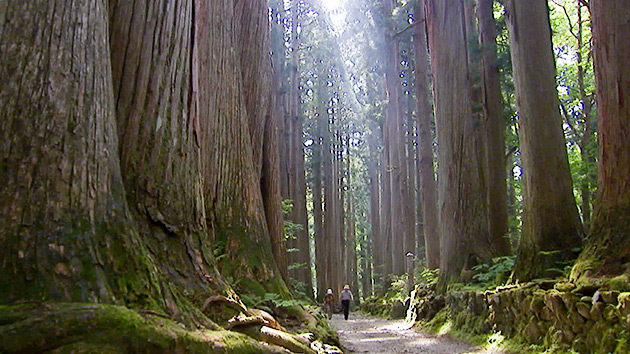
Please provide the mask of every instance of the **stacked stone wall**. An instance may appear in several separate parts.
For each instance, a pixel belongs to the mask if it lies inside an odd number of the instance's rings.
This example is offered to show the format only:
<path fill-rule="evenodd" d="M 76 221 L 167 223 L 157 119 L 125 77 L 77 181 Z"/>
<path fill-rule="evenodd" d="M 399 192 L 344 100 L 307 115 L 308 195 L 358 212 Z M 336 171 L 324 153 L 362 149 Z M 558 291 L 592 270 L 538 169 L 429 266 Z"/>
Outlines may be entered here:
<path fill-rule="evenodd" d="M 555 347 L 580 353 L 603 353 L 630 354 L 630 292 L 608 291 L 603 289 L 587 288 L 576 289 L 574 285 L 566 283 L 533 283 L 525 286 L 500 288 L 494 291 L 478 292 L 451 292 L 446 295 L 445 306 L 454 325 L 462 330 L 475 334 L 498 332 L 507 337 L 514 338 L 529 344 L 535 344 L 547 348 Z M 429 304 L 426 297 L 417 296 L 413 299 L 409 314 L 427 320 L 426 309 Z"/>

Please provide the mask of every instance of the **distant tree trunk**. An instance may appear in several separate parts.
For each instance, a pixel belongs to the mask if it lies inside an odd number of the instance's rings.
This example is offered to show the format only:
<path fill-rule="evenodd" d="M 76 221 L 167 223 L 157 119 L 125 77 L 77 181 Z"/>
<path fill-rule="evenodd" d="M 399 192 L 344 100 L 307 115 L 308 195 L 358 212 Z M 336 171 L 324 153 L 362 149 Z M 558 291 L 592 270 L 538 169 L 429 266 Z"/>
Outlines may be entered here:
<path fill-rule="evenodd" d="M 362 268 L 361 288 L 363 297 L 366 298 L 372 295 L 372 287 L 373 267 L 373 263 L 370 261 L 373 260 L 373 247 L 371 247 L 373 243 L 371 242 L 368 234 L 366 233 L 364 236 L 361 251 L 361 270 Z"/>
<path fill-rule="evenodd" d="M 351 195 L 348 195 L 348 223 L 346 228 L 347 232 L 346 237 L 346 250 L 345 254 L 347 274 L 347 281 L 348 283 L 354 291 L 358 291 L 357 263 L 356 242 L 356 224 L 354 200 Z"/>
<path fill-rule="evenodd" d="M 520 148 L 523 174 L 523 194 L 522 237 L 513 274 L 512 281 L 526 281 L 540 277 L 549 276 L 547 269 L 561 267 L 563 262 L 574 259 L 577 255 L 572 249 L 580 246 L 583 232 L 572 190 L 572 184 L 564 138 L 555 81 L 555 68 L 553 56 L 547 2 L 542 0 L 530 1 L 526 3 L 512 0 L 507 2 L 507 12 L 514 77 L 519 115 Z"/>
<path fill-rule="evenodd" d="M 578 18 L 576 61 L 578 80 L 578 86 L 583 107 L 582 113 L 584 129 L 582 131 L 582 135 L 579 142 L 582 163 L 585 165 L 595 165 L 595 157 L 591 147 L 594 134 L 593 129 L 593 119 L 591 114 L 592 106 L 591 101 L 586 92 L 585 85 L 585 76 L 583 52 L 584 48 L 583 29 L 582 10 L 583 4 L 579 1 L 576 2 Z M 597 177 L 587 172 L 586 178 L 582 182 L 580 187 L 582 220 L 586 227 L 590 226 L 591 212 L 591 181 L 595 181 Z"/>
<path fill-rule="evenodd" d="M 592 224 L 591 235 L 587 241 L 586 246 L 572 272 L 572 279 L 583 280 L 591 276 L 613 277 L 624 273 L 628 274 L 630 267 L 630 186 L 627 179 L 630 174 L 630 141 L 627 134 L 630 129 L 630 87 L 630 69 L 628 65 L 630 58 L 630 48 L 627 44 L 627 40 L 630 36 L 630 9 L 626 1 L 611 0 L 607 1 L 593 0 L 590 2 L 592 15 L 594 47 L 594 66 L 597 80 L 599 157 L 599 197 Z"/>
<path fill-rule="evenodd" d="M 323 301 L 324 294 L 329 286 L 327 269 L 328 261 L 327 257 L 329 250 L 329 242 L 326 236 L 325 232 L 322 206 L 324 202 L 322 192 L 322 169 L 324 153 L 323 144 L 323 131 L 324 119 L 321 115 L 321 108 L 315 114 L 316 133 L 314 137 L 313 152 L 313 212 L 315 239 L 315 252 L 317 285 L 317 297 L 318 301 Z"/>
<path fill-rule="evenodd" d="M 426 35 L 426 24 L 421 23 L 416 26 L 414 37 L 415 65 L 416 79 L 415 83 L 417 103 L 417 116 L 419 160 L 418 164 L 420 185 L 419 187 L 421 196 L 420 200 L 422 204 L 424 240 L 425 251 L 428 269 L 437 269 L 440 264 L 440 241 L 438 231 L 438 223 L 436 195 L 436 187 L 433 160 L 433 141 L 431 125 L 432 119 L 430 102 L 429 77 L 429 68 Z M 423 1 L 419 0 L 416 4 L 417 21 L 425 20 Z"/>
<path fill-rule="evenodd" d="M 507 191 L 508 220 L 515 220 L 517 212 L 516 211 L 517 204 L 516 193 L 514 186 L 516 181 L 515 179 L 514 172 L 515 165 L 514 160 L 515 155 L 514 152 L 510 152 L 506 157 L 507 173 Z M 510 236 L 518 234 L 518 226 L 514 221 L 511 225 L 508 221 L 508 231 Z"/>
<path fill-rule="evenodd" d="M 379 275 L 383 275 L 384 260 L 382 251 L 383 247 L 381 228 L 381 208 L 379 169 L 379 153 L 377 143 L 377 135 L 379 131 L 378 127 L 372 127 L 372 132 L 368 137 L 368 142 L 369 156 L 366 162 L 369 177 L 370 189 L 370 217 L 372 248 L 372 254 L 373 266 L 372 271 L 375 279 L 380 279 Z"/>
<path fill-rule="evenodd" d="M 299 65 L 300 37 L 298 32 L 299 24 L 299 0 L 295 0 L 290 4 L 291 22 L 291 49 L 289 67 L 289 109 L 284 121 L 284 162 L 283 181 L 285 193 L 283 198 L 292 200 L 293 208 L 288 220 L 301 227 L 296 233 L 294 238 L 287 240 L 290 248 L 298 251 L 289 253 L 289 265 L 301 264 L 302 266 L 291 271 L 292 277 L 304 284 L 308 295 L 312 297 L 312 285 L 310 265 L 310 246 L 308 230 L 308 221 L 306 205 L 306 191 L 305 168 L 302 132 L 302 117 L 300 113 L 300 84 Z"/>
<path fill-rule="evenodd" d="M 194 118 L 199 121 L 201 129 L 201 150 L 208 223 L 216 235 L 217 251 L 225 255 L 219 263 L 221 272 L 236 279 L 250 279 L 264 285 L 268 291 L 285 292 L 285 288 L 279 277 L 283 271 L 279 271 L 271 251 L 272 244 L 280 261 L 286 252 L 282 252 L 283 240 L 269 232 L 260 185 L 262 157 L 260 134 L 264 134 L 264 125 L 257 120 L 268 118 L 270 93 L 264 83 L 269 77 L 270 71 L 268 55 L 269 42 L 267 5 L 251 0 L 244 0 L 233 3 L 228 0 L 218 0 L 210 3 L 199 0 L 195 2 L 195 16 L 192 85 L 196 100 Z M 222 30 L 228 26 L 239 27 L 238 35 Z M 251 43 L 250 48 L 240 48 L 243 43 Z M 250 99 L 245 99 L 245 91 L 252 93 Z M 280 194 L 275 198 L 280 204 Z"/>
<path fill-rule="evenodd" d="M 407 225 L 408 210 L 405 210 L 405 192 L 406 184 L 405 163 L 402 154 L 402 139 L 400 109 L 399 104 L 400 92 L 399 69 L 399 44 L 393 33 L 393 29 L 384 25 L 383 32 L 385 47 L 385 60 L 386 92 L 388 103 L 383 125 L 389 134 L 385 150 L 389 156 L 389 164 L 388 168 L 390 175 L 391 220 L 390 222 L 392 233 L 391 249 L 392 253 L 392 273 L 399 275 L 405 273 L 404 245 L 408 230 Z M 394 6 L 392 0 L 383 0 L 383 17 L 388 24 Z"/>
<path fill-rule="evenodd" d="M 2 187 L 0 191 L 0 239 L 2 246 L 0 269 L 0 303 L 6 304 L 21 300 L 87 302 L 98 302 L 140 306 L 155 306 L 161 311 L 166 311 L 155 265 L 149 256 L 127 203 L 121 175 L 108 42 L 108 9 L 103 1 L 84 1 L 51 3 L 47 1 L 11 1 L 3 5 L 3 24 L 0 39 L 0 72 L 2 79 L 0 90 L 0 154 Z"/>
<path fill-rule="evenodd" d="M 310 245 L 308 217 L 306 203 L 307 205 L 306 194 L 306 178 L 304 146 L 302 135 L 303 128 L 302 123 L 302 117 L 299 117 L 296 126 L 297 135 L 296 140 L 296 170 L 297 168 L 296 213 L 297 219 L 302 228 L 298 233 L 298 243 L 299 255 L 298 260 L 300 264 L 303 264 L 299 271 L 299 280 L 305 283 L 306 292 L 309 297 L 313 297 L 313 286 L 312 282 Z"/>
<path fill-rule="evenodd" d="M 500 79 L 497 64 L 496 23 L 493 14 L 493 0 L 477 0 L 477 16 L 479 24 L 479 41 L 481 49 L 481 86 L 484 128 L 485 132 L 485 141 L 487 188 L 488 224 L 490 235 L 499 253 L 505 255 L 510 254 L 510 245 L 507 236 L 508 219 L 507 214 L 507 195 L 505 137 L 505 126 L 503 116 L 503 106 Z"/>
<path fill-rule="evenodd" d="M 333 180 L 334 210 L 332 215 L 334 216 L 334 250 L 336 251 L 333 256 L 334 257 L 331 264 L 335 265 L 334 269 L 338 293 L 340 293 L 342 286 L 348 282 L 347 269 L 344 265 L 346 261 L 345 258 L 347 245 L 346 240 L 345 229 L 346 209 L 343 174 L 344 169 L 343 164 L 342 151 L 344 150 L 343 143 L 343 133 L 339 127 L 339 119 L 333 116 L 333 128 L 336 132 L 331 135 L 334 139 L 332 156 L 333 162 Z"/>
<path fill-rule="evenodd" d="M 338 294 L 338 268 L 342 265 L 337 262 L 336 255 L 339 251 L 337 247 L 336 216 L 335 212 L 336 198 L 334 178 L 334 154 L 331 142 L 331 135 L 328 114 L 323 112 L 323 122 L 322 137 L 323 141 L 322 148 L 322 156 L 324 191 L 324 233 L 327 244 L 326 265 L 326 273 L 327 287 L 332 289 Z"/>
<path fill-rule="evenodd" d="M 383 267 L 380 279 L 384 289 L 389 288 L 389 283 L 388 276 L 393 273 L 392 256 L 392 209 L 391 182 L 390 158 L 386 147 L 388 146 L 390 133 L 388 128 L 383 124 L 382 129 L 383 133 L 383 146 L 381 170 L 381 208 L 381 222 L 380 220 L 381 229 L 380 233 L 381 237 Z"/>
<path fill-rule="evenodd" d="M 426 0 L 425 5 L 434 87 L 438 142 L 438 164 L 440 171 L 438 189 L 440 207 L 441 263 L 440 267 L 442 287 L 451 282 L 460 280 L 463 275 L 462 270 L 470 270 L 473 266 L 490 261 L 497 253 L 489 237 L 485 199 L 484 179 L 482 174 L 483 160 L 479 153 L 482 148 L 480 138 L 481 122 L 477 121 L 472 113 L 471 86 L 467 62 L 467 42 L 464 3 L 460 0 L 450 0 L 446 1 Z"/>

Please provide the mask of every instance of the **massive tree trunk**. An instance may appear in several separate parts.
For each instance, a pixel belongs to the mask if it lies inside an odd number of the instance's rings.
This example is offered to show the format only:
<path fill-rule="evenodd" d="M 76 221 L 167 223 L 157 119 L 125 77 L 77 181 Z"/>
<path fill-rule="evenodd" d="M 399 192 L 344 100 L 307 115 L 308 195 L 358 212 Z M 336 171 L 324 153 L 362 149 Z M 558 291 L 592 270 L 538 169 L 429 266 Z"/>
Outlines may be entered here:
<path fill-rule="evenodd" d="M 267 4 L 259 1 L 243 0 L 236 0 L 233 5 L 235 9 L 235 27 L 237 31 L 236 43 L 241 43 L 238 47 L 240 51 L 240 68 L 242 80 L 242 95 L 245 105 L 253 154 L 254 170 L 259 181 L 259 187 L 262 195 L 265 217 L 275 261 L 282 277 L 288 284 L 288 275 L 286 249 L 286 243 L 284 233 L 284 219 L 281 202 L 281 190 L 279 174 L 278 125 L 278 118 L 274 111 L 271 62 L 269 57 L 270 39 Z M 253 43 L 247 46 L 242 43 Z"/>
<path fill-rule="evenodd" d="M 554 274 L 547 274 L 547 269 L 562 267 L 563 262 L 574 259 L 577 254 L 572 249 L 580 246 L 583 232 L 572 190 L 572 184 L 564 138 L 555 81 L 555 70 L 547 5 L 547 1 L 537 0 L 528 2 L 509 1 L 507 5 L 508 24 L 510 35 L 511 51 L 519 117 L 519 131 L 523 177 L 523 197 L 522 236 L 513 276 L 514 281 L 525 281 Z"/>
<path fill-rule="evenodd" d="M 493 13 L 493 0 L 477 0 L 477 16 L 479 24 L 479 42 L 481 49 L 481 87 L 484 128 L 485 132 L 486 174 L 488 217 L 488 227 L 491 238 L 500 254 L 507 255 L 510 251 L 510 245 L 507 236 L 508 219 L 507 214 L 507 192 L 505 142 L 505 126 L 503 118 L 503 106 L 499 71 L 497 66 L 496 25 Z"/>
<path fill-rule="evenodd" d="M 262 82 L 250 83 L 269 75 L 267 16 L 266 4 L 256 4 L 247 0 L 235 4 L 227 0 L 215 2 L 196 1 L 195 6 L 195 35 L 193 57 L 193 86 L 195 101 L 194 119 L 198 120 L 201 128 L 201 150 L 208 223 L 216 236 L 217 252 L 224 254 L 219 265 L 222 274 L 243 280 L 239 284 L 244 287 L 258 283 L 264 284 L 267 290 L 286 291 L 275 262 L 268 262 L 273 259 L 269 229 L 264 211 L 260 182 L 261 152 L 252 146 L 260 140 L 259 134 L 264 134 L 264 126 L 260 129 L 258 119 L 266 119 L 269 106 Z M 239 35 L 222 29 L 232 26 L 242 26 Z M 252 47 L 242 52 L 237 43 L 252 43 Z M 247 101 L 244 97 L 250 91 L 256 96 Z M 276 239 L 273 244 L 277 246 L 282 242 Z M 259 109 L 263 112 L 255 111 L 250 113 L 249 109 Z M 247 16 L 240 12 L 249 12 Z M 242 20 L 250 24 L 241 24 Z"/>
<path fill-rule="evenodd" d="M 436 187 L 433 160 L 433 138 L 431 125 L 432 115 L 430 103 L 428 50 L 426 36 L 426 26 L 423 22 L 416 25 L 414 37 L 415 66 L 416 78 L 417 119 L 419 160 L 418 162 L 420 191 L 423 217 L 423 230 L 424 234 L 426 262 L 429 269 L 437 269 L 440 264 L 440 241 L 438 231 L 438 220 L 436 198 Z M 423 1 L 419 0 L 416 5 L 417 21 L 425 20 Z"/>
<path fill-rule="evenodd" d="M 489 237 L 485 201 L 485 182 L 482 174 L 483 160 L 478 152 L 482 149 L 480 138 L 481 122 L 475 120 L 476 116 L 472 114 L 471 86 L 467 58 L 467 39 L 464 3 L 460 0 L 439 1 L 427 0 L 425 4 L 434 87 L 438 142 L 438 163 L 440 177 L 438 183 L 439 207 L 440 212 L 441 260 L 440 268 L 442 285 L 459 280 L 461 271 L 491 260 L 497 253 Z"/>
<path fill-rule="evenodd" d="M 597 84 L 598 107 L 599 169 L 598 183 L 599 187 L 599 198 L 593 220 L 593 225 L 586 246 L 572 272 L 572 279 L 582 279 L 592 276 L 600 276 L 611 277 L 630 272 L 630 185 L 627 180 L 630 173 L 630 141 L 627 136 L 630 129 L 630 87 L 630 70 L 627 65 L 630 60 L 630 48 L 627 44 L 627 40 L 630 36 L 630 9 L 626 1 L 613 1 L 591 0 L 594 41 L 594 61 Z"/>
<path fill-rule="evenodd" d="M 207 329 L 221 329 L 202 313 L 204 299 L 217 294 L 227 302 L 239 304 L 235 293 L 223 280 L 215 266 L 214 251 L 225 252 L 223 267 L 249 292 L 274 291 L 289 297 L 271 254 L 269 235 L 271 213 L 263 208 L 263 196 L 279 204 L 279 189 L 260 180 L 279 180 L 274 165 L 273 121 L 267 116 L 270 102 L 266 5 L 245 1 L 161 1 L 111 2 L 85 0 L 72 2 L 18 1 L 0 5 L 2 24 L 0 72 L 8 82 L 0 88 L 1 119 L 0 174 L 3 180 L 0 237 L 6 252 L 0 252 L 0 303 L 33 302 L 37 305 L 22 307 L 3 306 L 0 321 L 0 352 L 172 352 L 208 353 L 217 351 L 280 352 L 278 348 L 263 345 L 233 332 L 202 333 Z M 245 263 L 224 261 L 241 253 Z M 251 24 L 239 26 L 240 32 L 233 32 L 236 21 Z M 33 331 L 42 334 L 36 343 L 31 341 Z M 244 48 L 242 52 L 235 45 L 239 38 Z M 124 305 L 132 309 L 102 304 Z"/>
<path fill-rule="evenodd" d="M 207 232 L 202 189 L 199 146 L 199 125 L 190 114 L 191 91 L 190 87 L 193 8 L 192 2 L 164 3 L 110 1 L 110 19 L 111 59 L 114 97 L 119 135 L 121 167 L 128 200 L 138 224 L 143 241 L 147 244 L 149 253 L 170 283 L 194 297 L 201 298 L 218 290 L 226 295 L 230 292 L 225 285 L 217 287 L 222 281 L 215 268 L 213 257 L 212 241 Z M 173 295 L 164 295 L 171 314 L 181 312 Z M 157 47 L 146 37 L 155 35 L 162 45 Z M 136 19 L 133 14 L 146 14 Z"/>
<path fill-rule="evenodd" d="M 0 240 L 3 246 L 0 276 L 0 303 L 11 303 L 19 300 L 97 302 L 131 305 L 167 311 L 155 266 L 143 242 L 128 206 L 121 176 L 108 40 L 107 8 L 102 1 L 79 1 L 71 4 L 42 1 L 13 1 L 3 5 L 3 19 L 12 19 L 2 25 L 0 71 L 4 82 L 0 88 L 0 159 L 2 163 L 0 174 L 3 186 L 0 190 L 1 212 Z"/>

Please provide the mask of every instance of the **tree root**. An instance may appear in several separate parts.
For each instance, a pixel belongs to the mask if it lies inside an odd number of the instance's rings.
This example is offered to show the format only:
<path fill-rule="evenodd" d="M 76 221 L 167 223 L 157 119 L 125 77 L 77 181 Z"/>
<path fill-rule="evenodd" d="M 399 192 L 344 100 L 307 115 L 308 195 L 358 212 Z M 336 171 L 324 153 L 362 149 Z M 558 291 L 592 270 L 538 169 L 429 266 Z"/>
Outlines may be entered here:
<path fill-rule="evenodd" d="M 303 339 L 299 338 L 295 335 L 265 326 L 260 327 L 256 326 L 250 326 L 248 327 L 239 328 L 238 331 L 248 335 L 257 340 L 285 348 L 294 353 L 309 354 L 318 354 L 315 350 L 311 349 L 308 345 L 303 343 Z"/>
<path fill-rule="evenodd" d="M 221 303 L 229 305 L 236 308 L 241 311 L 246 312 L 247 308 L 242 304 L 241 303 L 223 296 L 217 295 L 216 296 L 212 296 L 207 299 L 204 303 L 202 307 L 202 312 L 205 312 L 209 305 L 216 303 Z"/>

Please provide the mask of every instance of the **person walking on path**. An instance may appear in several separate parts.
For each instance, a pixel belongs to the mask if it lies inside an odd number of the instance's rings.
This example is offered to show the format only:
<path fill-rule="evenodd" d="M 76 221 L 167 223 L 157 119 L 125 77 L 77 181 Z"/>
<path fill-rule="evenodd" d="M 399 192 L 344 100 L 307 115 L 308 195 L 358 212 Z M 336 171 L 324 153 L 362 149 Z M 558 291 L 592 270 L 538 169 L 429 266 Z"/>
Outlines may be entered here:
<path fill-rule="evenodd" d="M 350 301 L 353 300 L 353 295 L 350 289 L 349 285 L 345 285 L 340 295 L 340 299 L 343 307 L 344 319 L 346 320 L 348 319 L 349 311 Z"/>
<path fill-rule="evenodd" d="M 334 305 L 334 301 L 333 290 L 329 288 L 326 295 L 325 296 L 324 301 L 328 318 L 329 320 L 332 319 L 333 309 Z"/>

